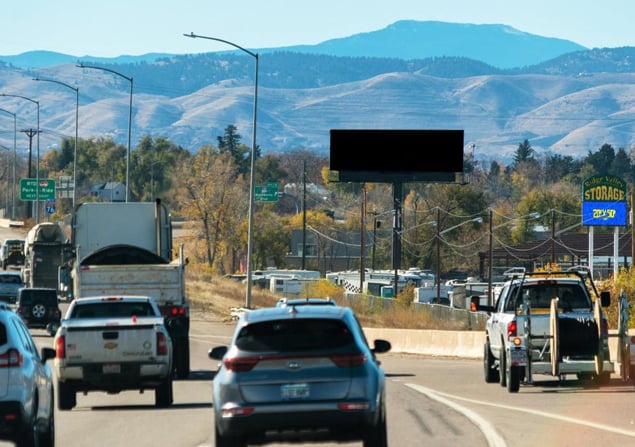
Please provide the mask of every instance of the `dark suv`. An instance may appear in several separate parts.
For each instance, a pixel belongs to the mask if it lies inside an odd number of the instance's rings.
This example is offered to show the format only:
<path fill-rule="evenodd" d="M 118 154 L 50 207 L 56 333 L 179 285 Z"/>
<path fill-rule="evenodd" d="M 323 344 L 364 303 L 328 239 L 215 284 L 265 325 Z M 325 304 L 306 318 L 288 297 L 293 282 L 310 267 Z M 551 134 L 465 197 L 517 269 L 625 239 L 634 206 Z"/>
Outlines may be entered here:
<path fill-rule="evenodd" d="M 29 328 L 47 328 L 52 333 L 54 332 L 53 327 L 56 328 L 59 324 L 61 320 L 61 311 L 58 304 L 58 298 L 56 289 L 52 288 L 27 288 L 25 287 L 18 290 L 16 311 L 22 318 Z"/>

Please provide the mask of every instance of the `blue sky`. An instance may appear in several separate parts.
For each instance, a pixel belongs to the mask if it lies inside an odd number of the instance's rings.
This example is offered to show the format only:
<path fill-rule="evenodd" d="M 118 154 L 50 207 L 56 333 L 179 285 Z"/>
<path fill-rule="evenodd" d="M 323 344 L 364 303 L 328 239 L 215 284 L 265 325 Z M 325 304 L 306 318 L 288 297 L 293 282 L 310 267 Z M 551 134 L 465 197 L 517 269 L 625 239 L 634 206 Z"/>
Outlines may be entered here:
<path fill-rule="evenodd" d="M 0 33 L 0 55 L 13 55 L 35 50 L 45 50 L 80 56 L 86 55 L 108 57 L 123 55 L 138 55 L 153 52 L 182 54 L 227 50 L 227 45 L 210 41 L 183 37 L 183 32 L 222 38 L 246 48 L 260 48 L 319 43 L 325 40 L 381 29 L 398 20 L 431 20 L 459 23 L 488 24 L 505 24 L 527 33 L 570 40 L 589 48 L 635 46 L 635 32 L 632 21 L 635 16 L 635 0 L 534 0 L 521 2 L 510 0 L 322 0 L 315 2 L 296 0 L 179 0 L 175 1 L 161 0 L 23 0 L 4 10 Z"/>

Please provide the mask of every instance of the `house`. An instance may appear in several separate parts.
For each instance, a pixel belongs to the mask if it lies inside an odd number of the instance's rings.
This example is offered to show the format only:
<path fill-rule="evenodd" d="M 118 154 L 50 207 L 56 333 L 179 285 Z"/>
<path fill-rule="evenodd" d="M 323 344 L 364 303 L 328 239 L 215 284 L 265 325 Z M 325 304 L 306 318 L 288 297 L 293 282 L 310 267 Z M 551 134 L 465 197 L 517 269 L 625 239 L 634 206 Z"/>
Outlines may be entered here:
<path fill-rule="evenodd" d="M 97 198 L 102 201 L 119 202 L 126 202 L 126 189 L 125 185 L 119 182 L 107 182 L 103 183 L 96 184 L 91 187 L 91 196 Z"/>

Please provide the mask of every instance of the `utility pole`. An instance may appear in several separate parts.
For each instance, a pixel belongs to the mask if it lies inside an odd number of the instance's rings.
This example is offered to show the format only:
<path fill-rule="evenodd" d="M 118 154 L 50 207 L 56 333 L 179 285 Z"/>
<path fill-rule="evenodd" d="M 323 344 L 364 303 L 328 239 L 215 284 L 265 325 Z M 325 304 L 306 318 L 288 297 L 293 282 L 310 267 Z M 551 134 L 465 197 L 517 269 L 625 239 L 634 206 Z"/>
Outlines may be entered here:
<path fill-rule="evenodd" d="M 34 136 L 38 134 L 38 130 L 32 129 L 25 129 L 20 131 L 23 132 L 29 137 L 29 147 L 28 168 L 28 172 L 27 176 L 29 179 L 32 178 L 32 140 Z M 27 211 L 27 217 L 30 218 L 33 216 L 32 211 L 32 206 Z M 36 190 L 40 186 L 36 184 Z M 39 206 L 39 203 L 36 203 L 35 206 Z"/>
<path fill-rule="evenodd" d="M 301 267 L 302 271 L 306 269 L 306 207 L 306 160 L 303 160 L 303 172 L 302 181 L 303 185 L 302 208 L 302 248 Z"/>

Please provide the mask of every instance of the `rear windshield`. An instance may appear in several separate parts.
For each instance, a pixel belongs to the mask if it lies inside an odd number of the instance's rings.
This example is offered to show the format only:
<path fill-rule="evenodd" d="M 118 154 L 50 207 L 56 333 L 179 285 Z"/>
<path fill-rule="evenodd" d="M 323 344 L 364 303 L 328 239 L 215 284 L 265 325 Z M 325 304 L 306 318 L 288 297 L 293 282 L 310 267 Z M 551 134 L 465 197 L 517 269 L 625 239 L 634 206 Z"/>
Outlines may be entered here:
<path fill-rule="evenodd" d="M 152 306 L 146 302 L 125 303 L 121 302 L 106 302 L 102 303 L 95 303 L 76 305 L 71 315 L 72 318 L 125 318 L 135 316 L 155 316 Z"/>
<path fill-rule="evenodd" d="M 21 284 L 22 280 L 20 276 L 18 275 L 0 275 L 0 283 L 11 284 Z"/>
<path fill-rule="evenodd" d="M 240 349 L 246 351 L 275 351 L 279 352 L 320 350 L 327 349 L 337 349 L 354 344 L 354 338 L 345 323 L 339 320 L 327 319 L 294 319 L 292 320 L 278 320 L 249 324 L 241 329 L 236 340 L 236 346 Z"/>
<path fill-rule="evenodd" d="M 23 289 L 19 295 L 19 300 L 22 305 L 29 305 L 34 302 L 49 304 L 57 303 L 57 293 L 55 289 L 47 290 L 35 290 Z"/>
<path fill-rule="evenodd" d="M 523 297 L 527 298 L 532 309 L 550 309 L 552 298 L 558 298 L 558 309 L 574 309 L 591 308 L 591 304 L 585 292 L 579 284 L 561 284 L 524 284 L 521 291 L 521 295 L 517 295 L 517 289 L 511 291 L 513 299 L 508 300 L 506 310 L 512 311 L 518 308 L 522 303 Z"/>

